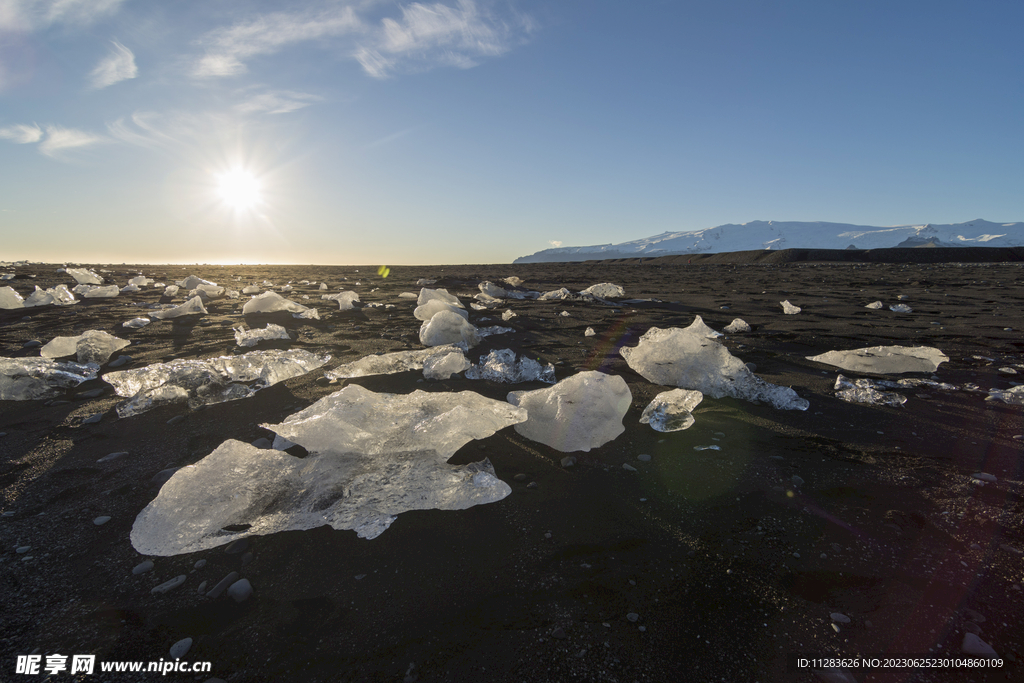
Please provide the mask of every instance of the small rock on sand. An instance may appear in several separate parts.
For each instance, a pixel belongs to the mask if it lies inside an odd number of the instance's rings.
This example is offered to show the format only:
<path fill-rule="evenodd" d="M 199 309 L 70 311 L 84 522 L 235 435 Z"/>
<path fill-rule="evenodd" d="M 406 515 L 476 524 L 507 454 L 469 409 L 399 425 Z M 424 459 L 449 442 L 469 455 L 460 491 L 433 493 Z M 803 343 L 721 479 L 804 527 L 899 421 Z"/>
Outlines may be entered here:
<path fill-rule="evenodd" d="M 156 594 L 164 594 L 183 584 L 186 579 L 186 575 L 180 575 L 172 579 L 165 582 L 151 589 L 151 593 Z"/>
<path fill-rule="evenodd" d="M 178 641 L 172 645 L 169 652 L 171 657 L 177 659 L 186 655 L 189 651 L 193 643 L 193 639 L 189 637 Z"/>

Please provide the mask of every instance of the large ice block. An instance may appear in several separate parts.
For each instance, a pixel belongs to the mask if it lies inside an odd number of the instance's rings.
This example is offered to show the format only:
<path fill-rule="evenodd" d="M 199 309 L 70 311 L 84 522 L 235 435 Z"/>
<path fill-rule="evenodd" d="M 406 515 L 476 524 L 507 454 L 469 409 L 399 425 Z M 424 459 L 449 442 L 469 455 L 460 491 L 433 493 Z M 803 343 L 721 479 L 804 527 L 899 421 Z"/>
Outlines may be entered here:
<path fill-rule="evenodd" d="M 57 306 L 69 305 L 78 303 L 73 294 L 67 289 L 66 285 L 61 284 L 49 289 L 42 289 L 36 286 L 35 289 L 24 302 L 24 307 L 31 307 L 47 305 L 59 305 Z"/>
<path fill-rule="evenodd" d="M 17 309 L 25 307 L 25 299 L 10 286 L 0 287 L 0 309 Z"/>
<path fill-rule="evenodd" d="M 437 346 L 453 344 L 465 349 L 471 348 L 479 343 L 480 338 L 478 330 L 462 316 L 450 310 L 443 310 L 438 312 L 422 324 L 419 333 L 420 342 L 426 346 Z"/>
<path fill-rule="evenodd" d="M 426 509 L 459 510 L 500 500 L 512 492 L 509 486 L 497 478 L 489 460 L 460 466 L 448 465 L 433 451 L 390 452 L 369 457 L 364 454 L 336 452 L 315 453 L 301 459 L 279 451 L 260 449 L 240 441 L 228 440 L 196 464 L 177 471 L 135 520 L 130 537 L 133 547 L 143 555 L 168 556 L 213 548 L 241 538 L 290 530 L 304 530 L 328 525 L 337 530 L 352 529 L 362 538 L 372 539 L 384 532 L 401 512 Z M 235 525 L 250 525 L 242 532 L 224 530 Z"/>
<path fill-rule="evenodd" d="M 934 372 L 940 364 L 949 360 L 943 352 L 934 347 L 876 346 L 843 351 L 836 350 L 813 356 L 808 356 L 807 359 L 834 366 L 852 372 L 883 374 L 892 374 L 912 372 Z"/>
<path fill-rule="evenodd" d="M 431 358 L 444 356 L 454 351 L 461 353 L 461 349 L 450 345 L 445 345 L 421 350 L 401 351 L 377 355 L 366 356 L 355 361 L 341 365 L 325 373 L 326 378 L 333 380 L 371 375 L 388 374 L 423 369 L 426 361 Z"/>
<path fill-rule="evenodd" d="M 99 366 L 105 364 L 113 353 L 129 345 L 130 341 L 118 338 L 104 331 L 96 330 L 89 330 L 80 335 L 54 338 L 40 349 L 40 355 L 44 358 L 59 358 L 77 354 L 77 361 L 81 364 L 94 363 Z"/>
<path fill-rule="evenodd" d="M 428 299 L 423 305 L 417 306 L 414 310 L 414 317 L 419 320 L 424 321 L 428 321 L 437 313 L 441 311 L 451 311 L 459 315 L 468 321 L 468 313 L 464 308 L 456 306 L 440 299 Z"/>
<path fill-rule="evenodd" d="M 622 347 L 619 352 L 631 368 L 653 383 L 695 390 L 713 398 L 731 397 L 752 401 L 762 401 L 781 409 L 807 410 L 809 403 L 790 388 L 770 384 L 753 374 L 743 362 L 734 356 L 718 341 L 706 337 L 699 331 L 678 328 L 662 329 L 654 327 L 644 334 L 636 347 Z"/>
<path fill-rule="evenodd" d="M 507 383 L 519 383 L 533 381 L 540 381 L 552 384 L 556 382 L 554 366 L 549 363 L 546 367 L 537 361 L 522 355 L 517 362 L 515 352 L 510 349 L 492 350 L 476 364 L 468 369 L 465 375 L 467 379 L 481 379 Z"/>
<path fill-rule="evenodd" d="M 508 402 L 527 410 L 528 420 L 515 426 L 515 430 L 526 438 L 543 443 L 562 452 L 588 451 L 612 440 L 625 430 L 622 420 L 632 401 L 632 394 L 623 378 L 595 371 L 585 371 L 572 376 L 548 388 L 531 391 L 515 391 L 508 394 Z"/>
<path fill-rule="evenodd" d="M 466 370 L 472 366 L 460 348 L 451 346 L 451 350 L 444 353 L 434 355 L 425 359 L 423 365 L 423 374 L 426 379 L 435 379 L 442 380 L 449 379 L 452 375 Z"/>
<path fill-rule="evenodd" d="M 74 387 L 85 381 L 96 378 L 98 366 L 65 361 L 56 361 L 51 359 L 30 357 L 31 358 L 0 358 L 0 400 L 32 400 L 52 397 L 61 394 L 63 389 Z"/>
<path fill-rule="evenodd" d="M 119 396 L 131 398 L 117 406 L 118 416 L 123 417 L 139 414 L 167 402 L 188 402 L 191 407 L 245 398 L 261 389 L 287 379 L 305 374 L 328 363 L 330 355 L 316 355 L 304 350 L 269 350 L 250 352 L 236 356 L 225 356 L 207 359 L 180 359 L 165 363 L 152 364 L 143 368 L 106 373 L 102 379 L 111 384 Z"/>

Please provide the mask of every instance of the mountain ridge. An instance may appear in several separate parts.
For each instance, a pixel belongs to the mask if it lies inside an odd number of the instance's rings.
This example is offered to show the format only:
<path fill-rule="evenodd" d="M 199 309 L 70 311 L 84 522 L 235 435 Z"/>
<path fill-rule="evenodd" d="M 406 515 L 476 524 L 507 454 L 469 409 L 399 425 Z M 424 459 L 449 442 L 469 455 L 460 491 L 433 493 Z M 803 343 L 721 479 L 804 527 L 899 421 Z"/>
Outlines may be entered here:
<path fill-rule="evenodd" d="M 756 221 L 740 224 L 726 224 L 701 230 L 669 232 L 627 242 L 585 246 L 551 248 L 515 259 L 513 263 L 559 262 L 718 253 L 740 251 L 795 249 L 870 249 L 904 247 L 1024 247 L 1024 222 L 998 223 L 977 219 L 957 224 L 916 224 L 885 227 L 826 222 L 796 222 Z"/>

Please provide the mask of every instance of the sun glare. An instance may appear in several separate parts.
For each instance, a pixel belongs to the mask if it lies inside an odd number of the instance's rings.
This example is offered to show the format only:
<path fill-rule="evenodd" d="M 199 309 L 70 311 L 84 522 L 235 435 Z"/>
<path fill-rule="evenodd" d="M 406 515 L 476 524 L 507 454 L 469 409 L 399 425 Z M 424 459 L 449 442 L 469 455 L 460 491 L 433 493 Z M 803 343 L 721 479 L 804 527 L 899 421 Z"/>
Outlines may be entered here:
<path fill-rule="evenodd" d="M 218 176 L 218 192 L 222 201 L 228 206 L 237 211 L 251 210 L 261 203 L 261 188 L 258 179 L 250 172 L 241 168 L 235 168 Z"/>

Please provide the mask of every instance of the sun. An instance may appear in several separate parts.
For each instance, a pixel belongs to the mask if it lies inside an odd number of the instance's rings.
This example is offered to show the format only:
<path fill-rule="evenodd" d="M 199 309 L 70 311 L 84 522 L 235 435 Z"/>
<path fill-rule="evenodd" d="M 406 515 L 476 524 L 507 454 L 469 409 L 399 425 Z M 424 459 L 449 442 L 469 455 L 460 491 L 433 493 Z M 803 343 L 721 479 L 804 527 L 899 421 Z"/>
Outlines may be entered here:
<path fill-rule="evenodd" d="M 253 173 L 242 168 L 234 168 L 217 176 L 217 191 L 222 201 L 231 208 L 237 211 L 243 211 L 253 209 L 262 202 L 262 195 L 260 183 Z"/>

